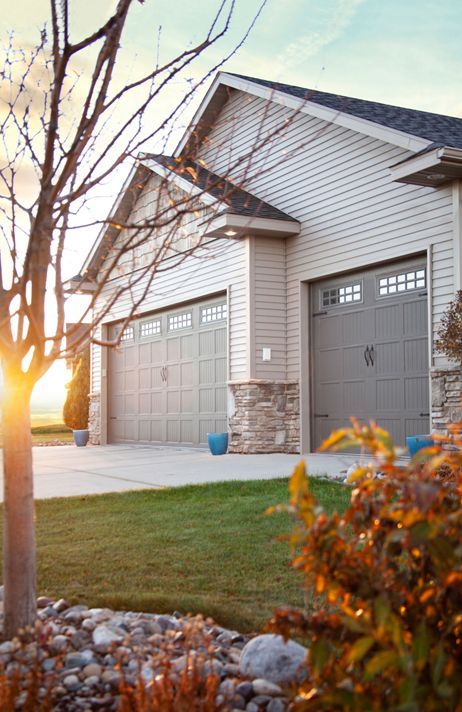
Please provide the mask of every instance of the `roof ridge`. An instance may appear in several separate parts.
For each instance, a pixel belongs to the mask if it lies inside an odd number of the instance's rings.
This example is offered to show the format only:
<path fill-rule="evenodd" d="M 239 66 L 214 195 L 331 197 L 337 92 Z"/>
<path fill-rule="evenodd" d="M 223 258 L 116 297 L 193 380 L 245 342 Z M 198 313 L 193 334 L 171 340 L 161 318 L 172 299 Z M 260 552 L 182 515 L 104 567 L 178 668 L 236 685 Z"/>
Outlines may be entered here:
<path fill-rule="evenodd" d="M 290 84 L 283 82 L 276 81 L 230 72 L 225 72 L 226 74 L 257 83 L 270 87 L 284 87 L 303 91 L 309 94 L 317 94 L 342 100 L 360 102 L 367 104 L 373 104 L 377 106 L 406 111 L 413 112 L 424 115 L 433 117 L 446 118 L 452 120 L 462 121 L 462 117 L 454 115 L 446 114 L 408 107 L 376 101 L 377 100 L 367 99 L 339 94 L 322 90 Z M 307 101 L 312 101 L 317 104 L 316 99 L 309 99 L 307 96 Z"/>

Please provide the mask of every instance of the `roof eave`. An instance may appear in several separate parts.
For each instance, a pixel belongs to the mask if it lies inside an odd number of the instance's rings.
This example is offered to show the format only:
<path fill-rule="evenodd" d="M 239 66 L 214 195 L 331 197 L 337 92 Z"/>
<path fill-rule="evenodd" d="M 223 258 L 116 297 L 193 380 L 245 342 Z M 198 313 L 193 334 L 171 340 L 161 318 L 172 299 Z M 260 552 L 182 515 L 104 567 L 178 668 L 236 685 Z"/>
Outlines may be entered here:
<path fill-rule="evenodd" d="M 209 237 L 236 239 L 249 235 L 267 237 L 285 238 L 297 235 L 299 234 L 301 227 L 299 222 L 295 220 L 288 220 L 240 215 L 236 213 L 226 212 L 206 222 L 204 236 Z"/>
<path fill-rule="evenodd" d="M 309 115 L 326 121 L 332 124 L 338 125 L 414 152 L 419 152 L 431 145 L 431 141 L 418 136 L 395 129 L 313 102 L 308 99 L 302 99 L 279 90 L 274 89 L 221 71 L 217 76 L 196 112 L 193 120 L 176 149 L 175 155 L 185 155 L 192 158 L 197 147 L 213 126 L 212 120 L 206 119 L 209 108 L 213 105 L 213 113 L 215 118 L 228 97 L 221 91 L 221 87 L 226 87 L 248 93 L 263 99 L 271 100 L 296 112 Z"/>
<path fill-rule="evenodd" d="M 390 174 L 393 181 L 417 185 L 432 187 L 438 187 L 454 180 L 462 178 L 462 150 L 449 147 L 439 147 L 420 156 L 413 157 L 390 168 Z"/>

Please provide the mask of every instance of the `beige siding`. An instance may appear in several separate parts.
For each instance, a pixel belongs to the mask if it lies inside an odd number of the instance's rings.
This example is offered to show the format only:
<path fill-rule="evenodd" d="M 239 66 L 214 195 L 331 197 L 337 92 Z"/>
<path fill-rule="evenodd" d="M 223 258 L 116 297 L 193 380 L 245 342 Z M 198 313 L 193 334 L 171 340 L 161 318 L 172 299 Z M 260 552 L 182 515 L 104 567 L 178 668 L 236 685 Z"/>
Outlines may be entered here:
<path fill-rule="evenodd" d="M 286 294 L 285 243 L 283 239 L 259 238 L 253 238 L 254 242 L 253 270 L 253 301 L 251 305 L 251 317 L 254 327 L 254 350 L 255 378 L 286 380 Z M 271 361 L 262 361 L 262 348 L 271 348 Z"/>
<path fill-rule="evenodd" d="M 245 155 L 263 135 L 271 135 L 286 118 L 289 126 L 278 136 L 273 136 L 271 150 L 267 145 L 258 157 L 252 157 L 252 169 L 247 172 L 246 188 L 302 222 L 301 234 L 286 242 L 288 378 L 299 377 L 299 306 L 300 282 L 354 269 L 432 249 L 432 318 L 434 332 L 444 309 L 454 292 L 452 202 L 451 187 L 427 188 L 390 182 L 388 168 L 412 154 L 400 148 L 309 116 L 295 115 L 287 109 L 241 93 L 235 93 L 228 102 L 200 155 L 212 171 L 225 172 L 236 160 L 238 155 Z M 263 322 L 255 328 L 264 332 L 266 316 L 260 311 L 256 316 Z M 232 159 L 224 147 L 228 139 L 232 145 Z M 235 179 L 242 178 L 242 168 L 233 170 Z"/>

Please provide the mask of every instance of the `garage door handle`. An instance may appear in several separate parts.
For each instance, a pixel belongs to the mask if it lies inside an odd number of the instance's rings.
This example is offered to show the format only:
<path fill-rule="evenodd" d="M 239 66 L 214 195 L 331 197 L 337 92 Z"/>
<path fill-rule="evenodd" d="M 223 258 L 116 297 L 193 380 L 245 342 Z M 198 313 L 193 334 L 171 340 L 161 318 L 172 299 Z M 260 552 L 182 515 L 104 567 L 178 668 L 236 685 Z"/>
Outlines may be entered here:
<path fill-rule="evenodd" d="M 315 412 L 314 417 L 319 418 L 327 418 L 330 416 L 327 414 L 318 414 L 316 413 Z"/>
<path fill-rule="evenodd" d="M 428 413 L 423 413 L 423 412 L 418 415 L 421 417 L 429 417 L 430 415 L 429 411 Z"/>
<path fill-rule="evenodd" d="M 370 364 L 372 366 L 374 366 L 374 362 L 375 356 L 374 346 L 372 345 L 369 350 Z"/>
<path fill-rule="evenodd" d="M 370 355 L 369 350 L 369 346 L 366 346 L 366 348 L 364 352 L 364 356 L 366 363 L 366 364 L 369 368 L 370 363 L 369 362 Z"/>

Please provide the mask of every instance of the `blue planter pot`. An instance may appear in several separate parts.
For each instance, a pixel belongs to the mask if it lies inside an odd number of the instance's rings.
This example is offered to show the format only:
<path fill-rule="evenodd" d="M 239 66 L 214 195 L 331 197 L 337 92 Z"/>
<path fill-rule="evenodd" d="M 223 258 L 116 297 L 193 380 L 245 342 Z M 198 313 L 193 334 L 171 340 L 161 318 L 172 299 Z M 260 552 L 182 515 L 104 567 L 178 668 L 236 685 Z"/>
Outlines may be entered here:
<path fill-rule="evenodd" d="M 222 455 L 226 454 L 228 446 L 228 433 L 222 432 L 224 433 L 207 433 L 208 444 L 210 451 L 212 455 Z"/>
<path fill-rule="evenodd" d="M 406 437 L 406 443 L 409 453 L 411 457 L 417 453 L 421 449 L 434 446 L 435 442 L 430 435 L 417 435 L 415 436 L 410 436 Z"/>
<path fill-rule="evenodd" d="M 73 430 L 73 434 L 75 445 L 79 447 L 82 447 L 87 445 L 89 438 L 89 431 L 86 429 L 82 430 Z"/>

